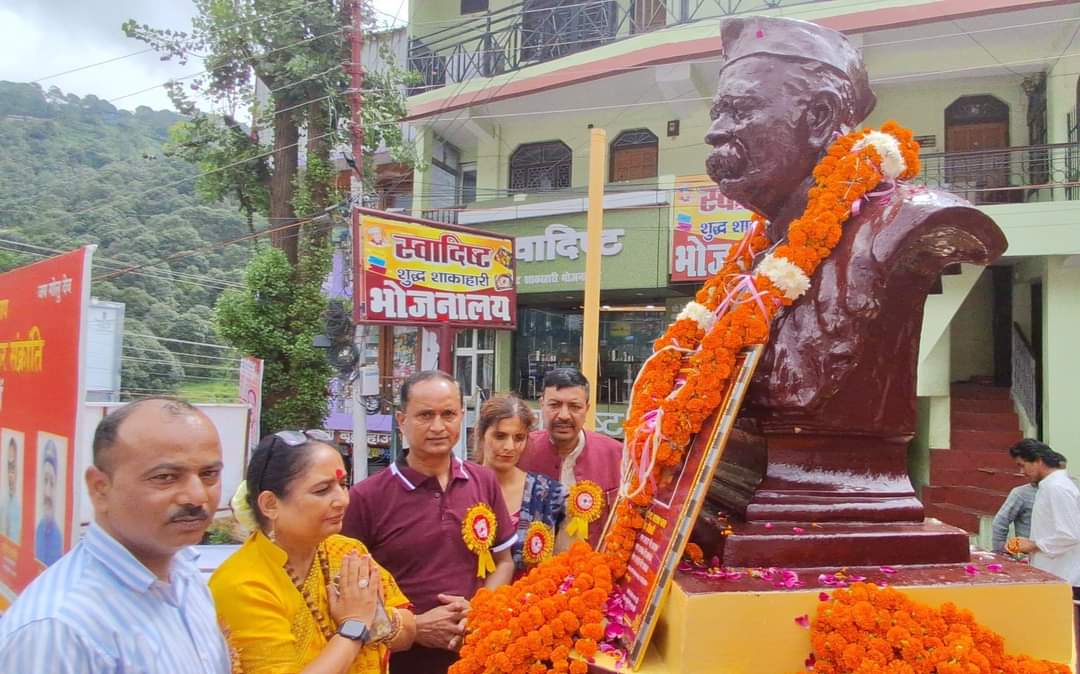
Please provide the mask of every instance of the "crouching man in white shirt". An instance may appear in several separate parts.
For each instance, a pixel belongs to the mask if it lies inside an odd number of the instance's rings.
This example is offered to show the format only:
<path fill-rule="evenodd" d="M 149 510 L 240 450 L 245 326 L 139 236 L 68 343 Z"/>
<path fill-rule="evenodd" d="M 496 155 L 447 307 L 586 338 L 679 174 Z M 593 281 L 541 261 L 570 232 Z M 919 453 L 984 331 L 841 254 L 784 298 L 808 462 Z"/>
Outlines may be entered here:
<path fill-rule="evenodd" d="M 1064 470 L 1065 457 L 1044 444 L 1032 439 L 1025 439 L 1010 448 L 1009 452 L 1026 477 L 1038 484 L 1032 514 L 1030 538 L 1019 538 L 1009 547 L 1016 551 L 1030 554 L 1032 565 L 1066 580 L 1073 588 L 1074 601 L 1080 601 L 1080 490 Z"/>

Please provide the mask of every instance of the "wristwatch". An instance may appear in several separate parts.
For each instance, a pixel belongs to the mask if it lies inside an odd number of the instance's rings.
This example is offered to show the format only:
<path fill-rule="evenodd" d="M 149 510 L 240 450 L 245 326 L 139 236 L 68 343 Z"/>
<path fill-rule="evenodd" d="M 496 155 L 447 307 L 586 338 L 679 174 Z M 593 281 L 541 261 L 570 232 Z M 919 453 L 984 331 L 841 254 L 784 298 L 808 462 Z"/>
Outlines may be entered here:
<path fill-rule="evenodd" d="M 367 644 L 370 631 L 366 624 L 362 621 L 354 619 L 346 619 L 341 624 L 337 633 L 346 638 L 363 644 Z"/>

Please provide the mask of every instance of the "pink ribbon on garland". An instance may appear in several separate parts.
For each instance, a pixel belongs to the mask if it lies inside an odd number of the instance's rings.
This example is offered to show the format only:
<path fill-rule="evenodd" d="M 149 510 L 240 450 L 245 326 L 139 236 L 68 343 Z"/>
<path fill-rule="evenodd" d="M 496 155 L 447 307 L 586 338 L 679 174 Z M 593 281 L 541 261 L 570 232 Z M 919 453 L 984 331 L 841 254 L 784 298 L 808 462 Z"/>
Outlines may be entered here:
<path fill-rule="evenodd" d="M 869 192 L 853 202 L 851 208 L 851 213 L 853 217 L 858 216 L 864 202 L 869 203 L 870 199 L 876 199 L 891 196 L 896 189 L 896 185 L 891 182 L 880 183 L 876 189 Z"/>

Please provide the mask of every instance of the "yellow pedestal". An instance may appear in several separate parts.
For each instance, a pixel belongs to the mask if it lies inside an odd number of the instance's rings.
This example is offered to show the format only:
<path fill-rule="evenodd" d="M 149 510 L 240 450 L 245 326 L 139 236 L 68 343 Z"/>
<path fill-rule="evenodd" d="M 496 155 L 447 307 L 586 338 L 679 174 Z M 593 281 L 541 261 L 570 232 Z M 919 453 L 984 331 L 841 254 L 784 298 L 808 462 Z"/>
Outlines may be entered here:
<path fill-rule="evenodd" d="M 829 588 L 813 587 L 791 590 L 773 588 L 763 582 L 761 591 L 739 589 L 731 591 L 703 591 L 699 580 L 679 575 L 673 583 L 641 674 L 789 674 L 801 671 L 811 649 L 809 631 L 794 621 L 803 614 L 816 615 L 820 592 Z M 917 601 L 936 606 L 949 602 L 973 612 L 978 622 L 1004 636 L 1007 651 L 1068 664 L 1076 671 L 1072 597 L 1069 585 L 1026 566 L 1007 565 L 1017 573 L 989 574 L 984 572 L 967 579 L 961 568 L 942 567 L 941 582 L 904 583 L 900 577 L 908 571 L 902 567 L 890 583 Z M 871 581 L 882 583 L 881 573 L 865 572 Z M 616 670 L 607 662 L 597 662 L 601 669 Z M 920 582 L 934 574 L 918 573 Z M 924 572 L 936 567 L 921 567 Z"/>

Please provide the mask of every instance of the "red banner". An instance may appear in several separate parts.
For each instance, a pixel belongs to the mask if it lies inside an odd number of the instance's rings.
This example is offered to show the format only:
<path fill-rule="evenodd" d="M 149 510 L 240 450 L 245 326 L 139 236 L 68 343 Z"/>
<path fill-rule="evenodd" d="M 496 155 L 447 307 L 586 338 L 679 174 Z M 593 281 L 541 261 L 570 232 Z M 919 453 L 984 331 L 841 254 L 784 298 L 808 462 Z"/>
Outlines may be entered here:
<path fill-rule="evenodd" d="M 0 606 L 6 605 L 41 572 L 71 548 L 77 510 L 75 499 L 77 474 L 75 441 L 83 398 L 85 320 L 89 299 L 89 274 L 93 247 L 89 247 L 0 274 L 0 465 L 4 469 L 0 481 Z"/>
<path fill-rule="evenodd" d="M 360 217 L 356 278 L 362 282 L 362 292 L 356 295 L 358 320 L 375 323 L 396 323 L 409 325 L 442 324 L 460 327 L 514 328 L 516 324 L 516 286 L 513 238 L 473 230 L 446 228 L 393 215 L 364 210 Z"/>

